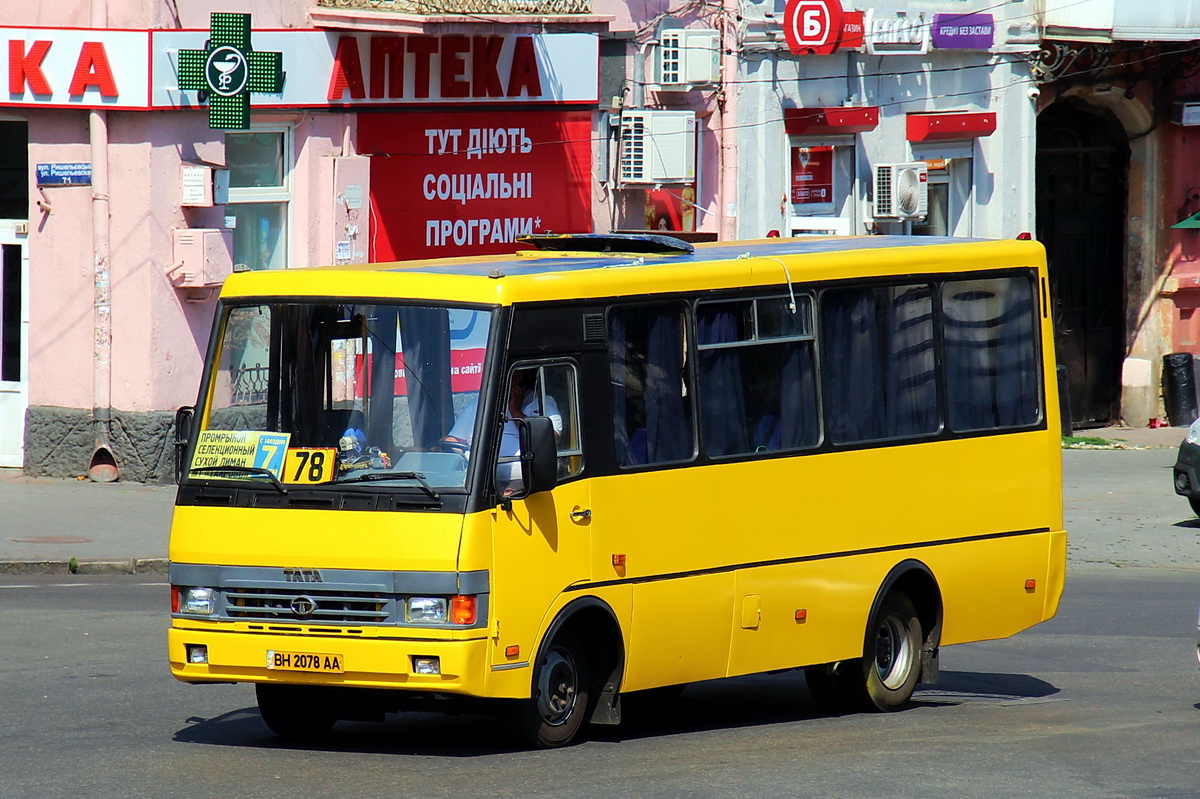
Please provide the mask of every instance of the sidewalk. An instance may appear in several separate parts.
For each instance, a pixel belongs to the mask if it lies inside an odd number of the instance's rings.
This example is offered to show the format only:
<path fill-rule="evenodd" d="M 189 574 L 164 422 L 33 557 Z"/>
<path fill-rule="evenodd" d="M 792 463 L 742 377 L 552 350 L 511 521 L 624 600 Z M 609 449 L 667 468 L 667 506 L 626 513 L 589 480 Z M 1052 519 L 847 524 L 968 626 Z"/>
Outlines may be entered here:
<path fill-rule="evenodd" d="M 76 573 L 166 573 L 168 538 L 176 487 L 126 483 L 99 484 L 88 481 L 25 477 L 19 469 L 0 469 L 0 574 L 69 573 L 74 559 Z M 1145 428 L 1109 427 L 1076 431 L 1077 436 L 1102 438 L 1136 449 L 1175 449 L 1186 435 L 1186 427 Z"/>
<path fill-rule="evenodd" d="M 1177 448 L 1186 436 L 1188 427 L 1133 428 L 1117 426 L 1099 428 L 1074 430 L 1074 436 L 1084 438 L 1094 437 L 1103 438 L 1112 442 L 1139 448 Z"/>
<path fill-rule="evenodd" d="M 73 558 L 78 573 L 166 573 L 167 545 L 176 487 L 117 482 L 102 484 L 88 481 L 25 477 L 19 469 L 0 469 L 0 574 L 69 574 Z"/>

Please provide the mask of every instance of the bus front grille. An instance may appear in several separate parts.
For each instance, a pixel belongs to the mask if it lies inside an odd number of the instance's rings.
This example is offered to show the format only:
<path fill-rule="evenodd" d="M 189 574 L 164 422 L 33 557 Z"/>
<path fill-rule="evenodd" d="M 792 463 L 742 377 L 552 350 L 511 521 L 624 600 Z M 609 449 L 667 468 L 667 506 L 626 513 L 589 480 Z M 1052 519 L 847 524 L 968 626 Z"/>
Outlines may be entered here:
<path fill-rule="evenodd" d="M 379 593 L 369 592 L 240 588 L 225 588 L 224 609 L 229 618 L 240 619 L 294 622 L 298 621 L 361 624 L 394 622 L 393 609 L 397 606 L 394 597 Z"/>

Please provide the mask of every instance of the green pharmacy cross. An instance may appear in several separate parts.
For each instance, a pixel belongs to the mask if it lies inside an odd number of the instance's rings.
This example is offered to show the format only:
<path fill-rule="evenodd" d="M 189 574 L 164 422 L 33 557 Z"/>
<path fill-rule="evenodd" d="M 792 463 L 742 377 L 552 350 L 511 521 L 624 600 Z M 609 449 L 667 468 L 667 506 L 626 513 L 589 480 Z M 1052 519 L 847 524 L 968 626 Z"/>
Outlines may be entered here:
<path fill-rule="evenodd" d="M 210 18 L 210 37 L 203 50 L 179 50 L 178 83 L 181 90 L 197 91 L 201 103 L 208 99 L 210 128 L 228 130 L 245 130 L 249 128 L 250 93 L 277 93 L 282 90 L 285 74 L 282 69 L 282 52 L 254 52 L 250 42 L 250 14 L 213 12 Z"/>

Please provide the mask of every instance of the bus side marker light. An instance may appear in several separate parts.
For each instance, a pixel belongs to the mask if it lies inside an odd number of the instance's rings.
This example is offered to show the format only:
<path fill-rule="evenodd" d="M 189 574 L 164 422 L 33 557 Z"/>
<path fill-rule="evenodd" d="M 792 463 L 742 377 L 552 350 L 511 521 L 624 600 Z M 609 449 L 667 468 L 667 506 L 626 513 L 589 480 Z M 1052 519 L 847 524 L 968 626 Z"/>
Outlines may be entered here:
<path fill-rule="evenodd" d="M 626 564 L 626 555 L 623 553 L 614 553 L 612 556 L 612 565 L 617 568 L 623 568 Z"/>
<path fill-rule="evenodd" d="M 511 658 L 515 658 L 519 656 L 520 651 L 520 647 L 517 645 L 511 645 L 506 647 L 505 652 L 506 657 Z"/>
<path fill-rule="evenodd" d="M 795 621 L 799 623 L 804 623 L 807 619 L 807 613 L 808 613 L 806 609 L 797 609 L 795 612 Z"/>
<path fill-rule="evenodd" d="M 1036 589 L 1037 581 L 1034 579 L 1027 579 L 1025 582 L 1025 590 L 1029 593 L 1033 593 Z"/>

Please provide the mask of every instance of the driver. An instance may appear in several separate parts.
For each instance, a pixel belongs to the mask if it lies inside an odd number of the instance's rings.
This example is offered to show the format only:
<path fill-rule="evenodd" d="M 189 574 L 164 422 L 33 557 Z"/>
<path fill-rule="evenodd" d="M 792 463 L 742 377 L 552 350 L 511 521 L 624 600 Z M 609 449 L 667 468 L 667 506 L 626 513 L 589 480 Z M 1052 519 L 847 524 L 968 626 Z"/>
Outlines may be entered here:
<path fill-rule="evenodd" d="M 551 419 L 556 436 L 561 435 L 563 427 L 562 417 L 554 398 L 547 395 L 545 413 L 541 407 L 540 398 L 536 386 L 537 368 L 515 370 L 509 389 L 506 421 L 502 436 L 500 456 L 504 458 L 521 455 L 517 427 L 511 420 L 528 416 L 546 415 Z M 478 395 L 465 406 L 456 419 L 455 424 L 442 441 L 449 447 L 468 457 L 471 446 L 478 401 Z"/>

